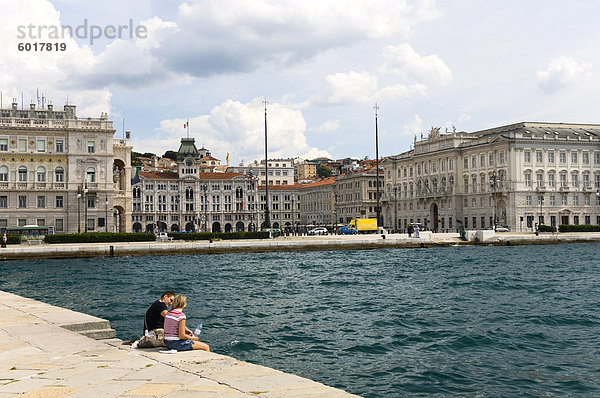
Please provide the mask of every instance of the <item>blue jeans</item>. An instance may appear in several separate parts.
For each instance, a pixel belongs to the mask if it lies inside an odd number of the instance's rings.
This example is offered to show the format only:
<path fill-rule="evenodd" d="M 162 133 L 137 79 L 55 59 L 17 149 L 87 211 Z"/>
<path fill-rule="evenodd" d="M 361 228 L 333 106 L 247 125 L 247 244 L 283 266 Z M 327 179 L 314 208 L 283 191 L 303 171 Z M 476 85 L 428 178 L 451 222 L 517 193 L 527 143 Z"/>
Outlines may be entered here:
<path fill-rule="evenodd" d="M 178 351 L 185 351 L 192 350 L 193 340 L 189 339 L 187 340 L 165 340 L 165 345 L 170 349 L 174 349 Z"/>

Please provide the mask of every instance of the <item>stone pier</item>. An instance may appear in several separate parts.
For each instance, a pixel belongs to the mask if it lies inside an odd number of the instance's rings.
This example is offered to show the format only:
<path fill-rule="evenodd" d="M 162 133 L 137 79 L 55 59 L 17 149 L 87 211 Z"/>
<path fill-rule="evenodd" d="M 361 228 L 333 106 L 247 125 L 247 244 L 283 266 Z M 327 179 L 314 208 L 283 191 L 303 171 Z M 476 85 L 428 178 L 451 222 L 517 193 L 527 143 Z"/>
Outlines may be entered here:
<path fill-rule="evenodd" d="M 311 380 L 265 367 L 244 362 L 223 355 L 198 351 L 163 354 L 157 349 L 133 349 L 115 338 L 115 333 L 108 321 L 85 314 L 54 306 L 0 290 L 0 310 L 3 315 L 0 321 L 0 397 L 49 397 L 90 398 L 113 397 L 282 397 L 358 397 L 341 390 L 332 388 Z"/>

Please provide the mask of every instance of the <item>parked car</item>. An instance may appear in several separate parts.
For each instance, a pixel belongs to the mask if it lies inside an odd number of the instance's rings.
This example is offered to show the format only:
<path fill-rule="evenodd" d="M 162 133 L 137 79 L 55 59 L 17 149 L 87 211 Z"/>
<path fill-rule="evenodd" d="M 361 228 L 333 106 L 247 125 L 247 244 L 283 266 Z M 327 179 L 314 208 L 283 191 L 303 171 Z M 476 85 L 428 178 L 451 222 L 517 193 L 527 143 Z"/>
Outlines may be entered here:
<path fill-rule="evenodd" d="M 495 231 L 498 232 L 509 232 L 509 229 L 503 226 L 496 226 Z M 486 229 L 490 230 L 494 230 L 494 226 L 491 226 Z"/>
<path fill-rule="evenodd" d="M 342 234 L 349 234 L 351 235 L 358 234 L 358 230 L 355 229 L 349 226 L 344 226 L 339 229 L 339 233 Z"/>
<path fill-rule="evenodd" d="M 316 227 L 318 228 L 314 228 L 308 231 L 308 235 L 326 235 L 328 234 L 328 230 L 326 228 L 322 227 Z"/>
<path fill-rule="evenodd" d="M 281 235 L 281 230 L 277 228 L 273 228 L 269 230 L 271 237 L 277 237 Z"/>

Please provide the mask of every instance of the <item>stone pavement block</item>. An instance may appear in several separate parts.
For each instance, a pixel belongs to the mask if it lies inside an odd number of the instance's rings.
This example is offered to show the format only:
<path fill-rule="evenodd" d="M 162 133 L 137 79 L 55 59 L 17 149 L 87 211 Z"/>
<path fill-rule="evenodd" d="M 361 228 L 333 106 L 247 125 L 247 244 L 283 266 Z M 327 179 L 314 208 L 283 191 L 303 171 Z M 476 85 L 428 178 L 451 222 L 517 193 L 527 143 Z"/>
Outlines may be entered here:
<path fill-rule="evenodd" d="M 179 369 L 174 369 L 175 371 L 171 373 L 163 375 L 158 375 L 153 381 L 157 382 L 174 383 L 179 383 L 188 386 L 220 386 L 217 382 L 211 380 L 200 376 L 183 371 Z"/>
<path fill-rule="evenodd" d="M 12 350 L 0 350 L 0 369 L 7 370 L 13 367 L 19 368 L 18 364 L 19 365 L 23 363 L 23 362 L 30 363 L 31 361 L 30 357 L 37 357 L 40 355 L 46 355 L 41 350 L 35 347 L 27 346 L 23 346 Z"/>
<path fill-rule="evenodd" d="M 159 377 L 165 377 L 168 379 L 170 375 L 174 374 L 178 370 L 171 366 L 159 363 L 147 366 L 124 375 L 121 379 L 126 380 L 154 380 Z M 166 382 L 171 381 L 169 380 L 165 380 Z"/>
<path fill-rule="evenodd" d="M 223 398 L 221 397 L 230 398 L 241 398 L 256 397 L 256 395 L 251 394 L 247 394 L 234 390 L 230 389 L 216 392 L 202 391 L 182 390 L 178 390 L 170 393 L 165 396 L 165 398 Z"/>
<path fill-rule="evenodd" d="M 46 374 L 35 376 L 35 378 L 56 380 L 56 384 L 58 384 L 70 387 L 88 387 L 104 383 L 112 380 L 119 379 L 124 373 L 123 369 L 98 368 L 92 369 L 84 369 L 76 368 L 74 369 L 65 369 L 65 372 L 57 372 L 50 375 Z"/>
<path fill-rule="evenodd" d="M 60 398 L 72 393 L 79 389 L 60 386 L 46 386 L 48 387 L 43 387 L 26 393 L 20 396 L 27 398 Z"/>
<path fill-rule="evenodd" d="M 0 385 L 3 384 L 3 380 L 21 379 L 38 373 L 38 371 L 27 369 L 18 369 L 14 370 L 4 370 L 0 371 Z"/>
<path fill-rule="evenodd" d="M 273 377 L 286 375 L 282 372 L 280 372 L 273 369 L 261 366 L 242 362 L 238 362 L 233 366 L 227 362 L 225 366 L 209 366 L 218 361 L 213 361 L 207 367 L 206 365 L 198 369 L 197 373 L 202 376 L 210 378 L 218 381 L 226 379 L 228 380 L 237 379 L 244 379 L 254 377 L 273 376 Z"/>
<path fill-rule="evenodd" d="M 124 396 L 159 396 L 164 395 L 180 388 L 181 386 L 180 384 L 170 383 L 147 383 L 140 387 L 132 390 L 125 392 Z"/>
<path fill-rule="evenodd" d="M 146 381 L 138 380 L 126 381 L 115 380 L 88 387 L 69 395 L 69 398 L 106 398 L 120 396 L 126 392 L 140 387 L 147 383 Z"/>
<path fill-rule="evenodd" d="M 253 391 L 259 391 L 266 392 L 278 389 L 292 389 L 308 387 L 316 384 L 314 381 L 293 375 L 285 374 L 260 376 L 256 377 L 238 378 L 228 378 L 225 372 L 221 376 L 230 386 L 239 390 L 248 392 Z"/>
<path fill-rule="evenodd" d="M 345 398 L 358 397 L 358 396 L 350 394 L 344 391 L 325 386 L 325 385 L 320 386 L 311 386 L 303 388 L 287 389 L 289 388 L 268 391 L 260 394 L 260 397 L 269 398 L 287 398 L 291 397 L 300 398 L 316 398 L 320 397 L 333 398 Z"/>
<path fill-rule="evenodd" d="M 0 393 L 16 393 L 20 394 L 53 384 L 55 382 L 51 380 L 33 379 L 24 379 L 10 384 L 0 385 Z"/>

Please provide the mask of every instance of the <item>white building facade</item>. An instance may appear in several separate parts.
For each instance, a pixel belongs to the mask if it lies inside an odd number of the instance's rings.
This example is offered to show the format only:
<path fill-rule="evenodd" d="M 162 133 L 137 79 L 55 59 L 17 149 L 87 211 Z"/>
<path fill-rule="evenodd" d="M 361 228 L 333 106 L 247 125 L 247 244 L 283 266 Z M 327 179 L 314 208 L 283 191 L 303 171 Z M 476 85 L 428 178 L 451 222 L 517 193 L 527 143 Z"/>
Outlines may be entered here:
<path fill-rule="evenodd" d="M 555 226 L 562 224 L 600 224 L 600 212 L 597 192 L 600 188 L 600 125 L 525 122 L 471 133 L 459 132 L 440 134 L 438 129 L 432 129 L 428 138 L 414 141 L 414 148 L 407 152 L 386 158 L 383 162 L 386 184 L 383 210 L 386 228 L 404 230 L 410 222 L 418 222 L 435 231 L 449 231 L 458 229 L 459 223 L 468 229 L 483 229 L 497 225 L 506 226 L 512 231 L 532 231 L 537 223 Z"/>

